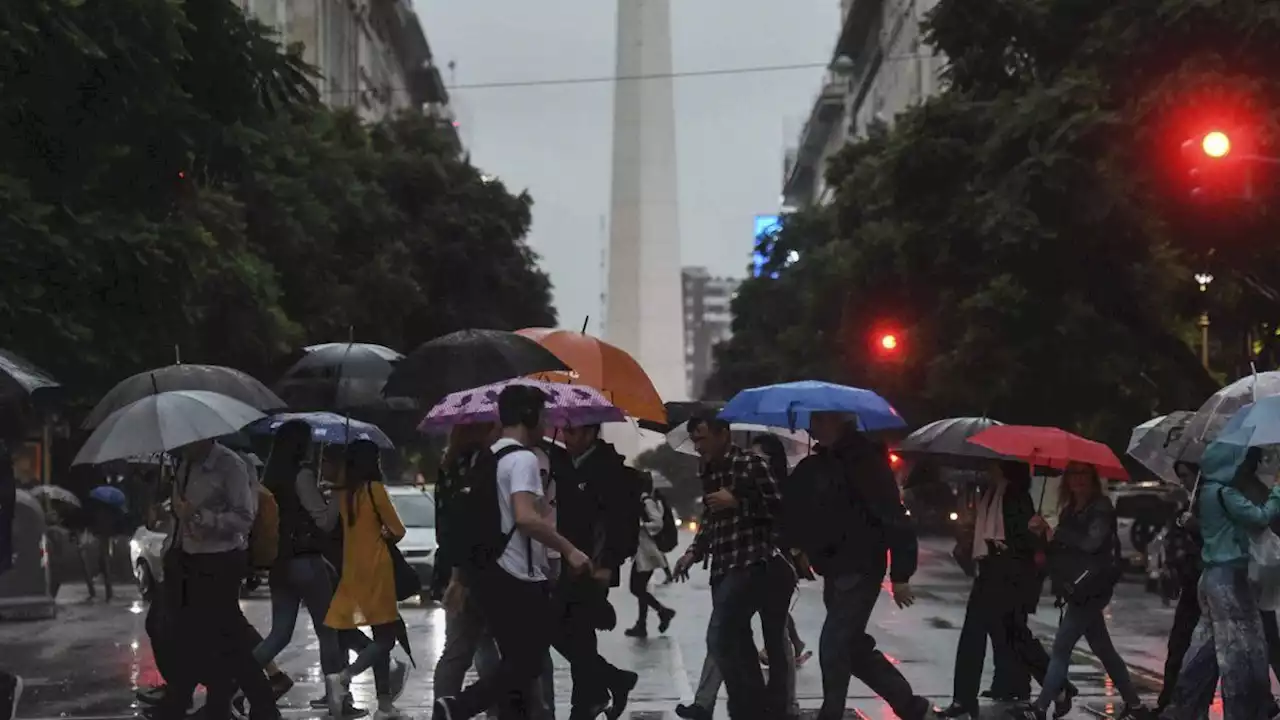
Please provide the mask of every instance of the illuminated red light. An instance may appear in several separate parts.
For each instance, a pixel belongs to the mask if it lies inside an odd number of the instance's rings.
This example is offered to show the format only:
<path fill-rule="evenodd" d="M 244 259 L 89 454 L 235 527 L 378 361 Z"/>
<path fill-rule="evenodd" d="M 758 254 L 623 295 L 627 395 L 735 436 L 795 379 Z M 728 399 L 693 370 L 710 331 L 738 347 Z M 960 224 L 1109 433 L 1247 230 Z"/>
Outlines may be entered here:
<path fill-rule="evenodd" d="M 888 350 L 895 350 L 898 346 L 899 342 L 897 336 L 893 334 L 886 334 L 881 336 L 880 343 L 881 348 Z"/>
<path fill-rule="evenodd" d="M 1220 131 L 1213 131 L 1205 134 L 1201 141 L 1201 147 L 1206 156 L 1213 158 L 1222 158 L 1228 155 L 1231 150 L 1231 142 L 1229 136 Z"/>

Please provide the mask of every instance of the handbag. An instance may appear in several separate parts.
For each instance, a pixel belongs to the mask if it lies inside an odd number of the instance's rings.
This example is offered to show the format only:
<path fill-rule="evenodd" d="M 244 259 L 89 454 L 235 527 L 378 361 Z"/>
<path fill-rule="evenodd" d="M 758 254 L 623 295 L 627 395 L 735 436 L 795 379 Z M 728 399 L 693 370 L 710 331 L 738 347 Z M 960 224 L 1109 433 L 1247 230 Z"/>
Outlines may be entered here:
<path fill-rule="evenodd" d="M 422 589 L 421 580 L 416 571 L 409 564 L 396 544 L 389 538 L 382 538 L 390 556 L 393 570 L 395 593 L 397 601 L 404 601 L 421 593 Z M 381 527 L 385 527 L 370 488 L 369 497 L 371 505 Z"/>
<path fill-rule="evenodd" d="M 1103 557 L 1111 561 L 1103 566 L 1094 566 L 1087 568 L 1071 579 L 1064 581 L 1062 590 L 1063 600 L 1069 605 L 1084 605 L 1107 598 L 1113 591 L 1123 573 L 1123 565 L 1118 534 L 1114 524 L 1111 536 L 1112 553 Z"/>

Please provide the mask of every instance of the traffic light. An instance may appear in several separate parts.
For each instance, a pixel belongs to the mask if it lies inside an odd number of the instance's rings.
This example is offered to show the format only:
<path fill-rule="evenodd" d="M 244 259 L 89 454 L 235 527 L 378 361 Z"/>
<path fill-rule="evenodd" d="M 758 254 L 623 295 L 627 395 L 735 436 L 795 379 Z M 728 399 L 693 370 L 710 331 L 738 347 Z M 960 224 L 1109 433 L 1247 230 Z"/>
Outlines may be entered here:
<path fill-rule="evenodd" d="M 904 341 L 901 333 L 895 329 L 882 329 L 875 330 L 872 337 L 872 352 L 874 358 L 881 362 L 893 362 L 898 361 L 902 358 Z"/>
<path fill-rule="evenodd" d="M 1251 195 L 1249 173 L 1246 163 L 1239 162 L 1241 156 L 1235 152 L 1235 144 L 1230 133 L 1221 129 L 1212 129 L 1185 140 L 1182 145 L 1182 152 L 1186 161 L 1191 198 L 1201 201 L 1226 197 L 1247 197 Z"/>

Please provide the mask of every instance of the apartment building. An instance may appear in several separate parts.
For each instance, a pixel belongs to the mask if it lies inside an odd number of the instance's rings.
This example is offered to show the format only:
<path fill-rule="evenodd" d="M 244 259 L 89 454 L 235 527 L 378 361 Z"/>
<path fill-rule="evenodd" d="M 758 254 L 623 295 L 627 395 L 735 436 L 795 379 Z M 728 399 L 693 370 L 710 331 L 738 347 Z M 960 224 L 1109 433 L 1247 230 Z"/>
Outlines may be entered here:
<path fill-rule="evenodd" d="M 707 380 L 714 369 L 713 349 L 716 344 L 728 339 L 732 333 L 732 316 L 730 304 L 741 282 L 738 278 L 713 277 L 705 267 L 684 267 L 682 271 L 682 288 L 684 315 L 684 345 L 689 398 L 702 398 Z"/>

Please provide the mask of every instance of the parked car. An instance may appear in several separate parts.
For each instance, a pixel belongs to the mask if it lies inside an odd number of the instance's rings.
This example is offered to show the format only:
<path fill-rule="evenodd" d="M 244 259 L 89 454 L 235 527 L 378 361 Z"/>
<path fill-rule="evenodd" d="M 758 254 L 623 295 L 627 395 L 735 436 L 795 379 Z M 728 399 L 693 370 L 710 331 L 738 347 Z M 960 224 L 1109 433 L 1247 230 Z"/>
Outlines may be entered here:
<path fill-rule="evenodd" d="M 1117 513 L 1117 527 L 1123 559 L 1131 568 L 1149 572 L 1150 562 L 1148 550 L 1159 550 L 1160 544 L 1153 545 L 1162 530 L 1179 510 L 1175 495 L 1182 489 L 1164 483 L 1154 482 L 1142 482 L 1113 487 L 1110 494 Z"/>
<path fill-rule="evenodd" d="M 425 589 L 431 586 L 434 569 L 434 557 L 438 547 L 436 533 L 436 509 L 434 497 L 423 488 L 416 486 L 387 486 L 387 492 L 406 530 L 406 534 L 398 546 L 409 565 L 417 571 Z"/>

